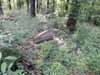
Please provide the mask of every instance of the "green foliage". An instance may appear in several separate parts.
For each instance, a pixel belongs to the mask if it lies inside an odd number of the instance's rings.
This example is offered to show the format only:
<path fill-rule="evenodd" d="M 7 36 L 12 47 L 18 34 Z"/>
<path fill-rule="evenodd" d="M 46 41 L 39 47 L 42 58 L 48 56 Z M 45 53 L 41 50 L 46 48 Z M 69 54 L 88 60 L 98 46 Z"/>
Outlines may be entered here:
<path fill-rule="evenodd" d="M 100 26 L 100 15 L 94 15 L 96 16 L 92 16 L 92 20 L 94 23 L 94 25 L 99 26 Z"/>
<path fill-rule="evenodd" d="M 1 30 L 0 35 L 0 43 L 2 47 L 11 47 L 12 45 L 13 40 L 14 42 L 14 38 L 13 37 L 15 36 L 8 31 L 5 31 Z"/>
<path fill-rule="evenodd" d="M 17 49 L 13 49 L 3 48 L 1 49 L 0 50 L 0 74 L 3 75 L 11 75 L 12 71 L 13 72 L 11 69 L 13 66 L 14 68 L 14 65 L 18 63 L 18 62 L 21 58 L 22 57 L 20 53 L 19 53 Z M 19 68 L 19 71 L 16 71 L 14 75 L 18 75 L 17 72 L 20 73 L 21 70 Z M 18 74 L 21 75 L 23 74 Z M 14 51 L 15 50 L 17 51 Z"/>
<path fill-rule="evenodd" d="M 20 54 L 20 50 L 12 48 L 2 48 L 1 47 L 0 52 L 2 52 L 3 57 L 12 56 L 20 57 L 21 53 Z"/>
<path fill-rule="evenodd" d="M 52 43 L 44 43 L 40 45 L 41 49 L 41 51 L 39 52 L 41 56 L 45 57 L 44 58 L 48 57 L 49 53 L 54 50 L 57 50 L 57 46 L 51 42 Z"/>
<path fill-rule="evenodd" d="M 38 51 L 33 51 L 33 58 L 37 58 L 36 61 L 32 62 L 35 63 L 39 66 L 43 65 L 45 62 L 46 61 L 50 61 L 49 56 L 51 56 L 51 52 L 58 50 L 56 43 L 55 45 L 54 42 L 50 41 L 51 42 L 45 42 L 39 45 L 39 47 L 42 49 Z"/>
<path fill-rule="evenodd" d="M 64 0 L 61 0 L 57 1 L 56 5 L 57 5 L 55 9 L 56 9 L 56 13 L 60 16 L 65 16 L 65 15 L 68 10 L 66 10 L 66 8 L 68 5 L 66 1 Z"/>
<path fill-rule="evenodd" d="M 97 26 L 99 22 L 98 21 L 94 16 L 98 16 L 99 17 L 100 8 L 99 7 L 100 1 L 99 0 L 95 1 L 97 0 L 92 0 L 90 2 L 89 0 L 81 2 L 80 13 L 79 20 L 84 21 L 91 21 L 96 20 L 97 22 Z"/>
<path fill-rule="evenodd" d="M 67 30 L 66 24 L 66 20 L 67 16 L 66 18 L 64 17 L 53 16 L 53 19 L 52 17 L 48 19 L 48 27 L 51 28 L 55 28 L 61 30 L 62 32 L 66 32 Z M 59 32 L 60 34 L 60 31 Z"/>
<path fill-rule="evenodd" d="M 100 61 L 99 56 L 100 58 L 100 50 L 99 52 L 100 48 L 99 45 L 100 47 L 100 38 L 99 40 L 100 36 L 100 32 L 99 34 L 100 30 L 100 29 L 96 27 L 93 28 L 93 27 L 86 25 L 88 26 L 81 26 L 79 27 L 77 35 L 79 36 L 77 36 L 77 40 L 81 41 L 80 42 L 80 45 L 82 53 L 81 56 L 82 54 L 81 58 L 84 59 L 85 63 L 84 61 L 84 64 L 89 66 L 86 67 L 90 70 L 96 71 L 96 72 L 100 70 L 100 66 L 99 65 Z"/>
<path fill-rule="evenodd" d="M 12 45 L 12 43 L 20 43 L 24 41 L 25 39 L 29 38 L 35 34 L 39 29 L 38 28 L 39 19 L 37 18 L 31 18 L 28 16 L 21 15 L 21 16 L 18 15 L 22 13 L 19 12 L 17 13 L 16 14 L 16 19 L 15 17 L 16 21 L 17 22 L 6 20 L 8 21 L 4 20 L 6 21 L 1 21 L 0 23 L 1 27 L 0 28 L 2 27 L 2 32 L 0 34 L 1 38 L 0 36 L 1 39 L 0 40 L 3 44 L 4 46 L 8 46 L 7 47 Z M 8 33 L 8 34 L 5 33 L 9 32 Z M 6 43 L 3 42 L 7 41 L 6 42 Z M 33 22 L 34 20 L 34 24 Z"/>
<path fill-rule="evenodd" d="M 23 15 L 22 12 L 26 12 L 25 11 L 26 7 L 22 9 L 19 12 L 18 10 L 14 12 L 10 13 L 9 11 L 9 15 L 15 15 L 15 20 L 13 21 L 7 20 L 0 20 L 0 47 L 7 47 L 5 48 L 1 48 L 0 51 L 0 73 L 6 75 L 7 72 L 8 74 L 9 75 L 25 75 L 24 65 L 17 63 L 16 64 L 18 68 L 16 71 L 13 71 L 9 68 L 13 67 L 14 69 L 15 62 L 19 61 L 19 58 L 21 57 L 21 53 L 20 55 L 19 50 L 10 48 L 8 47 L 14 47 L 14 44 L 22 43 L 22 42 L 31 37 L 34 36 L 40 31 L 51 28 L 56 28 L 62 31 L 62 32 L 59 31 L 57 35 L 63 37 L 64 35 L 64 43 L 67 44 L 62 47 L 59 44 L 59 46 L 54 42 L 45 42 L 41 44 L 39 44 L 39 46 L 41 50 L 33 50 L 32 48 L 30 52 L 28 52 L 31 49 L 28 49 L 27 53 L 26 57 L 28 57 L 27 60 L 30 61 L 30 58 L 32 63 L 36 64 L 36 68 L 37 67 L 43 71 L 43 75 L 86 75 L 85 72 L 88 71 L 92 71 L 98 73 L 98 75 L 100 74 L 99 71 L 100 73 L 100 28 L 95 26 L 91 26 L 91 24 L 87 23 L 78 23 L 76 32 L 72 35 L 65 33 L 67 30 L 65 23 L 66 21 L 65 17 L 68 18 L 68 16 L 62 17 L 58 17 L 57 14 L 58 12 L 59 16 L 63 16 L 66 14 L 74 14 L 74 16 L 78 16 L 78 20 L 87 21 L 91 20 L 92 22 L 96 21 L 96 25 L 99 26 L 100 22 L 99 12 L 100 10 L 99 8 L 100 2 L 94 2 L 98 0 L 73 0 L 73 2 L 69 2 L 69 3 L 66 2 L 71 0 L 56 0 L 55 2 L 56 4 L 54 13 L 48 14 L 49 16 L 37 14 L 37 17 L 33 18 L 28 17 L 30 16 L 25 16 L 25 13 Z M 46 1 L 44 0 L 40 0 L 41 6 L 40 10 L 44 12 L 48 9 L 45 8 L 47 8 Z M 78 54 L 76 54 L 77 50 L 77 44 L 79 47 L 80 53 Z M 74 72 L 70 70 L 74 70 L 78 73 L 72 73 Z M 15 6 L 13 5 L 14 8 L 16 6 L 16 2 L 11 4 L 15 4 Z M 50 4 L 50 7 L 52 7 L 52 1 Z M 93 6 L 91 2 L 91 1 L 94 1 Z M 4 6 L 6 2 L 6 0 L 4 2 Z M 79 3 L 76 1 L 80 1 Z M 26 0 L 22 1 L 24 2 Z M 49 9 L 52 10 L 52 9 L 53 8 Z M 78 44 L 77 42 L 78 40 Z"/>
<path fill-rule="evenodd" d="M 65 67 L 61 64 L 57 62 L 52 63 L 51 64 L 49 63 L 43 65 L 45 66 L 42 66 L 43 72 L 44 75 L 68 75 L 68 72 Z"/>

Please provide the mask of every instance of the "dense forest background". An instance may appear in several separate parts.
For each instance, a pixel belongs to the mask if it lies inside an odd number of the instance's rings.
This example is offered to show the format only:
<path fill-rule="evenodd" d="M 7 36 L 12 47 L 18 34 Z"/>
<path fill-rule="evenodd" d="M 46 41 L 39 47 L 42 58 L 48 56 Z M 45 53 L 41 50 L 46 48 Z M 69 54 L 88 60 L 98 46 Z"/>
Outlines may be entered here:
<path fill-rule="evenodd" d="M 0 75 L 100 75 L 100 0 L 0 0 Z"/>

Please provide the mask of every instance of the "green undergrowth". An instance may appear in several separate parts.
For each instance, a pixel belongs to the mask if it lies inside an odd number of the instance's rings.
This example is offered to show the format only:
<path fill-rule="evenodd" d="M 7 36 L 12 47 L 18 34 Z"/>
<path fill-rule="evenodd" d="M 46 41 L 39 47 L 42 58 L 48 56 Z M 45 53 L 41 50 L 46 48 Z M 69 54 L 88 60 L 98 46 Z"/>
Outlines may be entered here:
<path fill-rule="evenodd" d="M 66 28 L 63 28 L 64 26 L 61 25 L 64 25 L 64 21 L 58 22 L 60 19 L 53 20 L 49 19 L 49 21 L 50 23 L 47 22 L 47 24 L 51 25 L 51 29 L 53 27 L 58 29 L 62 28 L 64 29 L 61 29 L 62 32 L 58 32 L 59 35 L 57 36 L 62 36 L 64 40 L 64 43 L 67 43 L 62 47 L 61 47 L 55 42 L 50 41 L 39 44 L 39 46 L 41 50 L 30 50 L 33 52 L 28 52 L 27 55 L 29 56 L 27 60 L 32 60 L 31 62 L 36 65 L 37 68 L 42 70 L 43 75 L 87 75 L 86 72 L 91 72 L 89 71 L 95 72 L 95 75 L 99 73 L 100 71 L 100 34 L 100 28 L 95 26 L 93 26 L 87 23 L 78 23 L 77 25 L 77 29 L 74 34 L 70 35 L 66 33 Z M 20 43 L 33 36 L 38 32 L 42 25 L 40 21 L 40 18 L 36 17 L 31 19 L 30 17 L 26 16 L 19 16 L 17 17 L 16 18 L 16 22 L 14 21 L 6 21 L 0 22 L 0 43 L 2 46 L 3 47 L 10 48 L 14 47 L 14 44 L 19 43 Z M 15 57 L 18 56 L 20 56 L 17 50 L 15 49 L 10 49 L 12 50 L 6 49 L 0 49 L 2 56 L 3 54 L 3 59 L 11 54 Z M 16 70 L 15 73 L 24 72 L 24 70 L 22 67 L 20 71 L 20 69 Z M 4 66 L 8 64 L 3 63 L 3 67 Z M 31 57 L 35 58 L 33 59 L 29 58 Z M 9 34 L 10 34 L 9 37 L 8 39 L 8 35 Z M 24 75 L 20 73 L 19 75 Z M 77 74 L 75 74 L 76 72 L 77 70 Z M 57 26 L 55 25 L 56 23 L 57 25 Z M 20 54 L 23 55 L 23 53 Z M 18 67 L 20 67 L 19 64 Z M 75 73 L 72 72 L 75 71 Z M 1 72 L 4 73 L 6 73 L 5 72 Z M 22 66 L 23 68 L 23 65 L 21 65 Z M 16 61 L 15 59 L 14 61 Z M 1 63 L 0 65 L 2 65 Z M 9 71 L 5 71 L 7 72 Z M 16 52 L 13 52 L 14 51 Z"/>

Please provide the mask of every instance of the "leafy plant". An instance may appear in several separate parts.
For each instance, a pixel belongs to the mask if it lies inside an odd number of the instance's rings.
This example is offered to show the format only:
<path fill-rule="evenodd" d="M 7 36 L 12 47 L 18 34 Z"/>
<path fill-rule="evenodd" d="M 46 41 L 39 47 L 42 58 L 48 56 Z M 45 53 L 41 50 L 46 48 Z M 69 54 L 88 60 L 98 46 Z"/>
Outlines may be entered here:
<path fill-rule="evenodd" d="M 16 52 L 17 50 L 14 52 L 14 49 L 10 49 L 4 48 L 0 49 L 0 74 L 3 75 L 12 75 L 10 74 L 14 71 L 11 69 L 15 67 L 16 70 L 15 69 L 16 73 L 15 71 L 16 74 L 13 75 L 18 75 L 17 72 L 19 73 L 22 71 L 20 69 L 18 70 L 17 71 L 18 67 L 17 69 L 18 65 L 17 64 L 18 62 L 22 57 L 19 52 Z M 22 75 L 21 73 L 20 75 Z M 16 65 L 17 66 L 15 66 L 15 65 Z"/>
<path fill-rule="evenodd" d="M 42 66 L 43 72 L 44 75 L 69 75 L 67 69 L 62 65 L 58 62 L 54 62 L 52 63 L 47 63 Z"/>

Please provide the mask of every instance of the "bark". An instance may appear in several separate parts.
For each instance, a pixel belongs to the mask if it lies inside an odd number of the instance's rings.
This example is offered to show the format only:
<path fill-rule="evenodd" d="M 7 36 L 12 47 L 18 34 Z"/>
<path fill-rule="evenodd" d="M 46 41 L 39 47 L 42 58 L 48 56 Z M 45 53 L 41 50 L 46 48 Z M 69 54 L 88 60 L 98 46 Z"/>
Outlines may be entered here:
<path fill-rule="evenodd" d="M 55 9 L 55 0 L 53 0 L 53 9 L 52 9 L 54 13 Z"/>
<path fill-rule="evenodd" d="M 37 0 L 37 4 L 36 9 L 37 7 L 37 13 L 40 13 L 42 9 L 42 0 Z"/>
<path fill-rule="evenodd" d="M 42 6 L 42 0 L 37 0 L 37 13 L 40 13 L 42 9 L 41 10 Z"/>
<path fill-rule="evenodd" d="M 47 15 L 49 12 L 49 0 L 47 0 Z"/>
<path fill-rule="evenodd" d="M 20 9 L 21 8 L 23 3 L 22 0 L 17 0 L 17 8 Z"/>
<path fill-rule="evenodd" d="M 65 10 L 68 11 L 69 0 L 67 0 L 66 7 L 65 5 Z"/>
<path fill-rule="evenodd" d="M 42 32 L 41 32 L 34 37 L 34 41 L 36 44 L 46 41 L 53 40 L 55 34 L 52 32 L 54 31 L 46 30 Z"/>
<path fill-rule="evenodd" d="M 37 14 L 39 11 L 39 1 L 37 0 Z"/>
<path fill-rule="evenodd" d="M 11 0 L 8 0 L 8 6 L 9 10 L 13 9 L 11 7 Z"/>
<path fill-rule="evenodd" d="M 35 9 L 35 0 L 30 0 L 30 14 L 32 17 L 36 16 Z"/>
<path fill-rule="evenodd" d="M 0 0 L 0 16 L 3 15 L 2 3 L 2 1 Z"/>
<path fill-rule="evenodd" d="M 29 0 L 26 0 L 27 8 L 27 12 L 29 12 Z"/>

